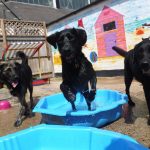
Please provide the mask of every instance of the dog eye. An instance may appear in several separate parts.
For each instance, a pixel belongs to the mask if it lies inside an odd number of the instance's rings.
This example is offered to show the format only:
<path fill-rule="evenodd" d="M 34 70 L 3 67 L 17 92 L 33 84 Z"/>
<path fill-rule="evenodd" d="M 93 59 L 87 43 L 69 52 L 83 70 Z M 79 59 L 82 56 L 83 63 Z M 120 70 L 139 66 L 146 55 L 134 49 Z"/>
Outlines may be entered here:
<path fill-rule="evenodd" d="M 16 70 L 19 68 L 16 66 L 13 68 Z"/>
<path fill-rule="evenodd" d="M 7 73 L 11 71 L 11 69 L 9 67 L 6 71 L 5 69 L 4 72 L 8 72 Z"/>
<path fill-rule="evenodd" d="M 72 35 L 68 34 L 67 37 L 70 41 L 74 40 L 74 37 Z"/>
<path fill-rule="evenodd" d="M 6 75 L 10 72 L 8 70 L 4 70 L 3 73 L 5 75 Z"/>
<path fill-rule="evenodd" d="M 58 40 L 59 44 L 61 42 L 63 42 L 64 38 L 63 36 L 59 38 Z"/>
<path fill-rule="evenodd" d="M 139 59 L 143 58 L 143 53 L 140 53 L 137 55 Z"/>

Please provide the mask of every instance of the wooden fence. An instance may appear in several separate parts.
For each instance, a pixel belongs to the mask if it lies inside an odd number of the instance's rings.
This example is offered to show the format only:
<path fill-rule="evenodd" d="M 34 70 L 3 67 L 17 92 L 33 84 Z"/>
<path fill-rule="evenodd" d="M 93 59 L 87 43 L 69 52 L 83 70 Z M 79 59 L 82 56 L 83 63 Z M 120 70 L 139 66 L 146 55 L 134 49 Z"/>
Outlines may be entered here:
<path fill-rule="evenodd" d="M 29 60 L 29 64 L 32 70 L 34 76 L 38 77 L 36 78 L 41 78 L 54 76 L 54 72 L 52 58 L 52 54 L 46 41 L 46 37 L 47 33 L 46 26 L 44 22 L 38 22 L 11 20 L 0 19 L 0 62 L 5 61 L 12 61 L 16 60 L 15 56 L 17 51 L 22 51 L 28 56 Z"/>

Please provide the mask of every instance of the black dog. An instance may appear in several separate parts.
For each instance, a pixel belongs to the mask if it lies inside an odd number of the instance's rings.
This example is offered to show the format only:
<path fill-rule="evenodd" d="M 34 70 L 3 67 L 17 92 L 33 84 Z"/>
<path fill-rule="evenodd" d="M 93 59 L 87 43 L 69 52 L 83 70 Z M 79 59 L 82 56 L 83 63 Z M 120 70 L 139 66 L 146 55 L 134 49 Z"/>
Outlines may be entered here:
<path fill-rule="evenodd" d="M 115 46 L 114 45 L 113 49 L 122 56 L 125 57 L 125 66 L 124 70 L 125 76 L 126 94 L 128 95 L 129 100 L 129 104 L 130 106 L 134 106 L 135 104 L 131 99 L 130 95 L 130 91 L 129 90 L 134 76 L 136 80 L 142 83 L 145 95 L 148 108 L 149 111 L 149 116 L 150 115 L 150 40 L 147 38 L 148 39 L 143 39 L 140 43 L 136 45 L 134 49 L 127 52 L 122 49 Z M 148 120 L 148 125 L 150 125 L 150 116 L 149 117 Z"/>
<path fill-rule="evenodd" d="M 94 100 L 96 92 L 96 82 L 97 82 L 96 78 L 96 74 L 92 66 L 92 65 L 87 59 L 82 52 L 82 46 L 86 43 L 87 37 L 85 30 L 72 28 L 73 29 L 66 29 L 60 32 L 56 32 L 55 34 L 50 35 L 47 39 L 48 42 L 56 48 L 58 47 L 59 51 L 61 55 L 62 65 L 62 75 L 63 81 L 61 85 L 60 84 L 60 88 L 64 95 L 67 100 L 71 103 L 73 111 L 74 110 L 76 110 L 75 104 L 74 103 L 76 99 L 76 93 L 79 92 L 85 97 L 88 106 L 88 110 L 91 110 L 91 102 Z M 89 82 L 90 82 L 91 88 L 89 88 L 88 83 Z"/>
<path fill-rule="evenodd" d="M 22 121 L 22 118 L 20 118 L 24 115 L 27 116 L 31 116 L 32 114 L 33 101 L 32 94 L 33 90 L 32 81 L 32 72 L 28 64 L 28 60 L 26 55 L 22 52 L 18 51 L 16 55 L 16 56 L 21 58 L 22 59 L 22 63 L 20 64 L 16 62 L 12 63 L 5 63 L 0 65 L 0 82 L 6 85 L 8 88 L 11 94 L 12 95 L 18 97 L 19 101 L 21 105 L 21 108 L 19 114 L 15 123 L 14 122 L 14 126 L 18 126 L 21 125 Z M 27 91 L 27 87 L 29 89 L 30 95 L 30 105 L 28 108 L 28 106 L 25 99 L 25 95 Z"/>

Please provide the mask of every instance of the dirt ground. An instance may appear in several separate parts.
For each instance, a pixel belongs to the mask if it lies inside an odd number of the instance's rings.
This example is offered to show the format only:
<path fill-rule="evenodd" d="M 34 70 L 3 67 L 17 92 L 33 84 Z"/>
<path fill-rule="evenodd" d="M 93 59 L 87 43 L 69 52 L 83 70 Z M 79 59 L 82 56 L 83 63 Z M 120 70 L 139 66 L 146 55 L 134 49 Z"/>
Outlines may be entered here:
<path fill-rule="evenodd" d="M 140 143 L 146 146 L 146 147 L 150 147 L 150 126 L 147 125 L 147 121 L 148 113 L 147 107 L 142 87 L 138 82 L 134 81 L 131 87 L 131 95 L 136 105 L 133 110 L 134 120 L 132 123 L 125 123 L 125 121 L 123 117 L 113 123 L 108 125 L 102 128 L 105 129 L 110 130 L 122 133 L 130 136 L 134 138 Z M 34 118 L 28 118 L 24 120 L 23 124 L 19 127 L 14 127 L 13 124 L 16 118 L 19 109 L 19 105 L 17 101 L 17 100 L 12 97 L 9 96 L 12 106 L 9 110 L 1 111 L 0 112 L 0 136 L 2 136 L 33 126 L 39 124 L 41 119 L 41 115 L 37 113 Z M 39 86 L 34 86 L 34 95 L 33 93 L 35 104 L 39 99 L 40 97 L 60 92 L 59 86 L 61 82 L 61 78 L 53 78 L 52 80 L 51 78 L 51 82 L 52 83 Z M 124 92 L 125 87 L 124 85 L 124 81 L 123 77 L 102 77 L 98 79 L 97 89 L 109 89 L 118 90 L 122 92 Z M 8 89 L 2 89 L 7 93 L 5 94 L 9 95 L 7 90 Z M 28 99 L 28 95 L 27 93 L 27 97 Z"/>

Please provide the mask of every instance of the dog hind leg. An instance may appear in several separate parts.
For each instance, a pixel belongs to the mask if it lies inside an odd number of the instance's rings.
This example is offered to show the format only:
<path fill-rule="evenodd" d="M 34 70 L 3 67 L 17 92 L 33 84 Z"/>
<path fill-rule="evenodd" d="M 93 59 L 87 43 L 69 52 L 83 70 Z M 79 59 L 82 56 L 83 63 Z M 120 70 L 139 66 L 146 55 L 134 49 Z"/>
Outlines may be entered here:
<path fill-rule="evenodd" d="M 32 109 L 34 105 L 33 104 L 33 98 L 32 93 L 33 95 L 33 90 L 32 81 L 28 87 L 30 95 L 30 103 L 31 107 L 30 105 L 31 109 Z"/>
<path fill-rule="evenodd" d="M 150 85 L 146 86 L 147 85 L 143 85 L 143 87 L 145 95 L 148 108 L 149 114 L 148 120 L 147 124 L 150 125 L 150 92 L 149 88 L 150 90 Z"/>
<path fill-rule="evenodd" d="M 33 101 L 33 95 L 32 97 L 33 90 L 33 86 L 31 81 L 28 87 L 30 95 L 30 99 L 29 110 L 29 117 L 33 117 L 34 116 L 34 112 L 33 114 L 32 110 L 34 106 Z"/>
<path fill-rule="evenodd" d="M 125 83 L 126 89 L 125 88 L 126 92 L 127 95 L 129 100 L 128 104 L 131 106 L 135 106 L 135 104 L 132 100 L 130 94 L 130 88 L 133 78 L 133 76 L 131 72 L 126 69 L 125 70 Z"/>

